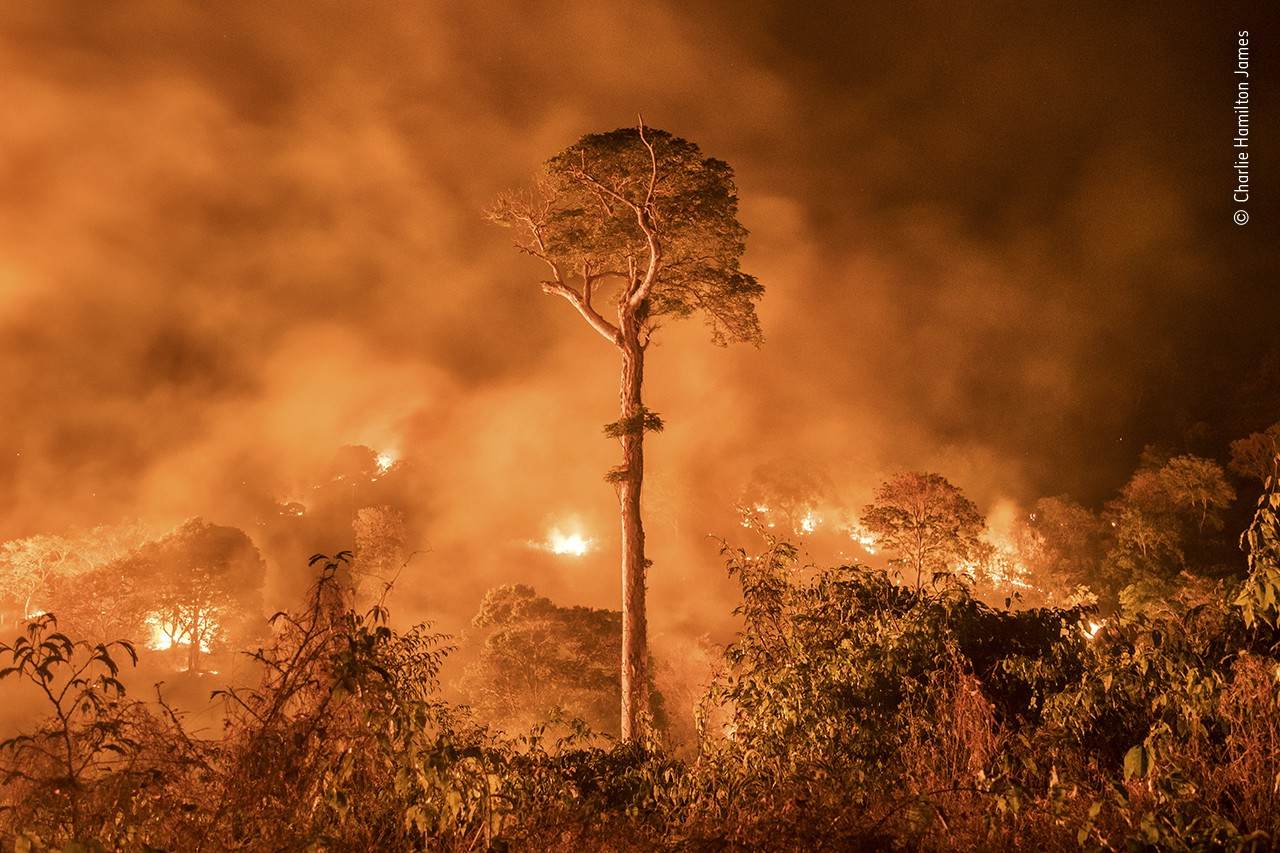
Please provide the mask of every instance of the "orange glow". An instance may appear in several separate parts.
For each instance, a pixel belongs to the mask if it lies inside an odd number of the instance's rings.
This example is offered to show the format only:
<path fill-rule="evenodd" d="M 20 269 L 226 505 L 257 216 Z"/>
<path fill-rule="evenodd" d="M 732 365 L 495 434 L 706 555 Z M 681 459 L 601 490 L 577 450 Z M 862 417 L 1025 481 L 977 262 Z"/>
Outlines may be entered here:
<path fill-rule="evenodd" d="M 153 613 L 146 620 L 151 635 L 145 644 L 147 648 L 156 651 L 165 651 L 178 646 L 190 646 L 192 641 L 190 628 L 177 625 L 167 620 L 159 614 Z M 218 629 L 217 622 L 207 619 L 204 622 L 200 644 L 200 652 L 204 654 L 210 653 L 209 641 Z"/>
<path fill-rule="evenodd" d="M 860 528 L 855 527 L 848 532 L 851 539 L 859 544 L 868 555 L 874 555 L 878 552 L 875 546 L 876 541 L 874 537 Z"/>
<path fill-rule="evenodd" d="M 147 621 L 150 631 L 150 638 L 146 644 L 149 649 L 160 651 L 168 650 L 173 647 L 174 643 L 173 635 L 157 616 L 153 615 Z"/>
<path fill-rule="evenodd" d="M 581 557 L 591 550 L 593 540 L 577 532 L 566 534 L 558 528 L 553 528 L 548 534 L 544 544 L 544 548 L 554 554 L 566 556 Z"/>

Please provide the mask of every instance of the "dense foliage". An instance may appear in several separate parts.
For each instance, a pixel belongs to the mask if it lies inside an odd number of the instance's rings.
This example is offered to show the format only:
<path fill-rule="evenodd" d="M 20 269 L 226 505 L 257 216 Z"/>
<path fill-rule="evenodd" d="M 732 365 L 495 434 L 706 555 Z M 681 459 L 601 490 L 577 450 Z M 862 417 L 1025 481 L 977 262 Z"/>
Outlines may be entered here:
<path fill-rule="evenodd" d="M 39 729 L 6 743 L 4 833 L 22 849 L 645 849 L 680 846 L 702 849 L 838 849 L 852 846 L 1220 849 L 1269 846 L 1280 834 L 1280 666 L 1275 548 L 1280 501 L 1273 485 L 1262 498 L 1245 541 L 1253 573 L 1245 586 L 1207 581 L 1155 600 L 1131 596 L 1101 628 L 1091 606 L 1015 612 L 990 608 L 952 577 L 917 589 L 897 585 L 887 573 L 855 565 L 822 570 L 798 564 L 795 547 L 771 538 L 760 554 L 725 548 L 729 569 L 742 585 L 742 627 L 702 705 L 700 738 L 693 753 L 676 758 L 656 730 L 642 742 L 617 744 L 578 725 L 553 740 L 539 726 L 516 738 L 495 733 L 435 692 L 448 640 L 424 627 L 395 632 L 380 605 L 358 614 L 338 582 L 347 554 L 325 561 L 306 608 L 272 618 L 272 641 L 251 655 L 262 673 L 255 688 L 224 691 L 226 730 L 218 739 L 197 737 L 170 707 L 128 700 L 116 675 L 131 646 L 81 643 L 58 632 L 55 616 L 42 616 L 0 653 L 8 665 L 0 677 L 25 680 L 46 695 L 51 716 Z M 556 614 L 529 592 L 508 590 L 488 603 L 497 623 L 527 629 L 499 612 L 517 605 Z"/>
<path fill-rule="evenodd" d="M 527 585 L 503 585 L 487 592 L 471 624 L 484 637 L 477 660 L 468 666 L 461 685 L 470 704 L 486 719 L 511 732 L 554 719 L 577 719 L 587 722 L 594 730 L 617 735 L 621 689 L 617 656 L 621 640 L 621 617 L 619 611 L 584 607 L 560 607 Z M 661 693 L 650 682 L 650 714 L 660 726 L 664 723 Z"/>

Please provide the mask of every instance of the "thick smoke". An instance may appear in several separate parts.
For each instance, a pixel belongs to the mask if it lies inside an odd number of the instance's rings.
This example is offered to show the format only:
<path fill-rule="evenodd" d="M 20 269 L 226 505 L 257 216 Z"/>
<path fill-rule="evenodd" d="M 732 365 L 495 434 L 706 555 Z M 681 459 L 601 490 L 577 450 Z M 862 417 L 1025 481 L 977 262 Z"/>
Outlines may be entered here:
<path fill-rule="evenodd" d="M 714 349 L 695 321 L 665 330 L 649 368 L 649 403 L 670 425 L 651 445 L 647 499 L 656 633 L 691 636 L 723 628 L 732 597 L 708 534 L 734 533 L 734 505 L 761 464 L 818 465 L 849 508 L 859 507 L 880 477 L 902 466 L 941 471 L 983 504 L 1069 490 L 1094 501 L 1119 482 L 1143 442 L 1219 416 L 1214 377 L 1248 371 L 1276 293 L 1261 286 L 1267 251 L 1220 216 L 1225 191 L 1202 173 L 1230 153 L 1201 119 L 1225 113 L 1201 55 L 1214 38 L 1161 11 L 1159 23 L 1061 12 L 1055 20 L 967 19 L 924 25 L 910 13 L 790 12 L 756 5 L 730 14 L 685 4 L 216 4 L 205 8 L 157 3 L 10 5 L 0 27 L 0 93 L 8 116 L 0 143 L 0 395 L 6 402 L 0 465 L 0 538 L 139 516 L 177 520 L 195 514 L 250 529 L 264 495 L 284 500 L 349 443 L 390 451 L 413 463 L 420 548 L 398 600 L 410 613 L 462 624 L 489 585 L 519 579 L 561 602 L 611 606 L 617 601 L 615 500 L 601 477 L 617 453 L 599 427 L 616 417 L 616 356 L 560 304 L 537 291 L 538 271 L 480 217 L 488 201 L 580 135 L 644 119 L 693 140 L 736 167 L 751 242 L 746 265 L 766 286 L 763 348 Z M 594 541 L 586 556 L 566 559 L 532 548 L 553 526 L 573 523 Z M 337 530 L 314 550 L 346 548 L 351 531 Z M 1137 46 L 1100 36 L 1136 32 Z"/>

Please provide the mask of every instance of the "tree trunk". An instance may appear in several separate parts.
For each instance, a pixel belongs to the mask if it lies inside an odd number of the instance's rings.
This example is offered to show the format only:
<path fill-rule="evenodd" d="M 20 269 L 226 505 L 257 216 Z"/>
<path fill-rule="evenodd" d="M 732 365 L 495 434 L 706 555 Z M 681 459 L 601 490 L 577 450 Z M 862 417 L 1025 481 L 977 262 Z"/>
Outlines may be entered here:
<path fill-rule="evenodd" d="M 197 610 L 194 616 L 190 630 L 190 644 L 188 650 L 188 672 L 193 673 L 198 673 L 201 636 L 200 631 L 200 612 Z"/>
<path fill-rule="evenodd" d="M 620 401 L 623 423 L 629 425 L 622 433 L 623 463 L 618 487 L 621 515 L 622 550 L 622 651 L 621 674 L 621 739 L 630 741 L 639 735 L 641 714 L 647 705 L 647 631 L 645 589 L 646 562 L 641 511 L 641 496 L 643 477 L 643 416 L 642 391 L 644 351 L 634 330 L 624 330 L 622 375 Z"/>

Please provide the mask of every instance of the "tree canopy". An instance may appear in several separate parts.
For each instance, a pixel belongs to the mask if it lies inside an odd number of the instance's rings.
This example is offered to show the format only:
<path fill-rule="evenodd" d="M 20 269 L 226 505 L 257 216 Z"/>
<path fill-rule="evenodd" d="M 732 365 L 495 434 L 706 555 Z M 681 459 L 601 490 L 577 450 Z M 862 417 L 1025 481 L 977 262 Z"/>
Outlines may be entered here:
<path fill-rule="evenodd" d="M 890 564 L 914 573 L 916 587 L 933 574 L 953 573 L 958 563 L 970 559 L 978 543 L 984 522 L 975 505 L 954 485 L 939 474 L 909 472 L 895 475 L 876 489 L 873 502 L 865 507 L 860 518 L 861 525 L 875 537 L 877 546 L 892 554 Z"/>
<path fill-rule="evenodd" d="M 697 145 L 660 129 L 631 127 L 586 136 L 545 163 L 530 189 L 502 196 L 489 212 L 492 221 L 518 230 L 518 248 L 550 265 L 557 279 L 544 287 L 576 280 L 583 285 L 570 299 L 607 338 L 618 331 L 599 314 L 592 303 L 595 288 L 608 282 L 623 284 L 619 299 L 646 303 L 642 318 L 648 334 L 665 318 L 678 319 L 701 313 L 716 344 L 735 342 L 758 343 L 763 339 L 754 307 L 764 290 L 755 277 L 741 270 L 740 262 L 748 232 L 738 219 L 738 197 L 731 167 L 724 161 L 704 156 Z"/>
<path fill-rule="evenodd" d="M 621 633 L 621 615 L 617 610 L 559 606 L 527 585 L 507 585 L 488 590 L 471 625 L 487 634 L 478 660 L 468 668 L 463 684 L 475 707 L 497 721 L 517 728 L 559 713 L 584 720 L 607 731 L 617 731 L 616 710 L 619 701 L 620 677 L 617 665 L 617 648 Z"/>

